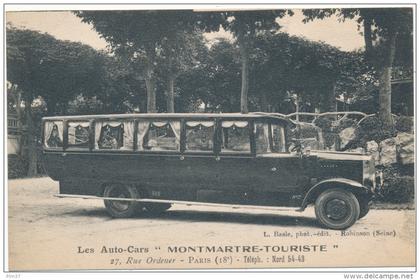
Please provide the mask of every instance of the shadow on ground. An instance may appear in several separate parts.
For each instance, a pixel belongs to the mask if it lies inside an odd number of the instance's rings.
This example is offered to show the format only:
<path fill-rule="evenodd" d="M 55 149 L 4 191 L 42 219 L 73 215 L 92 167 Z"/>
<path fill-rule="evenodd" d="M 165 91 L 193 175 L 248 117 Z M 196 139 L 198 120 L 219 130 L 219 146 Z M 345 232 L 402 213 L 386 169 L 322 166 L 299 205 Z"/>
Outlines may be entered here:
<path fill-rule="evenodd" d="M 157 214 L 142 212 L 130 219 L 150 219 L 164 221 L 206 222 L 228 223 L 241 224 L 266 225 L 279 226 L 287 226 L 291 227 L 295 226 L 314 227 L 318 228 L 320 227 L 315 218 L 280 214 L 248 213 L 210 211 L 174 210 L 169 210 L 163 213 Z M 75 217 L 96 217 L 112 219 L 103 208 L 91 209 L 90 210 L 86 209 L 81 210 L 69 211 L 62 214 Z"/>

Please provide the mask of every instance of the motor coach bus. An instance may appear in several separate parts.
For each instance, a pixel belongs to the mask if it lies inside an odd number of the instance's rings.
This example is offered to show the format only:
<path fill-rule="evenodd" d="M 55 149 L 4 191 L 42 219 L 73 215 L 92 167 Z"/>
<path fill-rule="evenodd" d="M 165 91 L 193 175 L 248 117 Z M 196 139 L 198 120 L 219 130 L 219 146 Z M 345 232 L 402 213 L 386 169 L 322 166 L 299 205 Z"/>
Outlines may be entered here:
<path fill-rule="evenodd" d="M 235 114 L 161 114 L 135 114 L 44 117 L 43 122 L 43 160 L 48 175 L 59 182 L 59 197 L 88 198 L 103 199 L 107 211 L 112 217 L 126 218 L 145 211 L 158 213 L 169 209 L 173 203 L 207 205 L 277 209 L 281 207 L 290 207 L 302 212 L 309 204 L 314 204 L 317 219 L 322 226 L 333 229 L 346 229 L 368 213 L 370 201 L 375 189 L 375 170 L 371 156 L 353 153 L 319 151 L 303 149 L 298 140 L 291 141 L 289 133 L 295 124 L 284 115 L 263 113 Z"/>

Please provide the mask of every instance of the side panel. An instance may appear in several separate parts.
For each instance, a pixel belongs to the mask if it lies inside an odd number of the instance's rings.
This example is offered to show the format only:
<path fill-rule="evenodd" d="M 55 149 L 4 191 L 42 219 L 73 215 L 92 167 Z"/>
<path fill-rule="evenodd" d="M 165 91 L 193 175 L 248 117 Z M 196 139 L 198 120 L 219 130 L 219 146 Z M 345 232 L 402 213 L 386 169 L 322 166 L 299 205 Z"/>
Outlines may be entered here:
<path fill-rule="evenodd" d="M 319 160 L 315 157 L 301 157 L 286 154 L 282 157 L 263 157 L 225 156 L 221 155 L 218 161 L 214 155 L 183 155 L 177 154 L 167 155 L 157 154 L 111 153 L 61 152 L 48 152 L 44 155 L 46 169 L 49 176 L 56 180 L 60 180 L 60 192 L 68 194 L 95 195 L 101 195 L 103 183 L 129 183 L 139 186 L 144 192 L 142 196 L 152 198 L 238 204 L 283 206 L 298 206 L 308 190 L 319 181 L 330 178 L 347 178 L 362 183 L 362 162 L 357 161 Z"/>
<path fill-rule="evenodd" d="M 283 206 L 293 206 L 297 203 L 291 203 L 291 198 L 302 188 L 302 179 L 306 176 L 298 176 L 301 170 L 300 159 L 296 157 L 280 159 L 275 158 L 231 157 L 222 157 L 218 161 L 214 155 L 186 155 L 182 157 L 178 154 L 168 155 L 123 154 L 101 153 L 67 152 L 64 157 L 62 153 L 46 153 L 46 158 L 48 174 L 53 178 L 60 180 L 60 193 L 65 194 L 98 195 L 102 194 L 101 186 L 105 183 L 128 183 L 138 185 L 144 192 L 142 196 L 152 198 L 238 204 Z"/>
<path fill-rule="evenodd" d="M 192 180 L 187 180 L 191 176 L 185 176 L 184 170 L 188 170 L 187 164 L 185 160 L 181 160 L 179 155 L 160 155 L 128 154 L 82 153 L 78 154 L 72 153 L 68 153 L 64 162 L 66 173 L 65 178 L 72 180 L 79 177 L 81 183 L 87 179 L 94 180 L 100 185 L 107 183 L 130 183 L 138 186 L 147 192 L 141 194 L 147 197 L 152 196 L 152 192 L 146 190 L 155 190 L 153 193 L 153 198 L 181 199 L 195 200 L 194 184 L 192 186 Z M 97 188 L 92 186 L 86 186 L 86 188 Z M 209 180 L 202 181 L 210 183 Z"/>
<path fill-rule="evenodd" d="M 103 183 L 127 183 L 134 184 L 147 191 L 143 195 L 147 197 L 180 200 L 197 200 L 197 190 L 201 189 L 206 190 L 227 190 L 220 184 L 220 169 L 213 155 L 193 156 L 174 154 L 170 155 L 154 154 L 135 154 L 99 153 L 67 152 L 65 156 L 60 153 L 46 153 L 46 158 L 48 174 L 53 178 L 63 182 L 61 191 L 83 194 L 93 194 Z"/>
<path fill-rule="evenodd" d="M 225 187 L 226 189 L 239 190 L 244 196 L 242 203 L 278 206 L 290 206 L 299 205 L 292 201 L 300 199 L 299 195 L 303 187 L 307 182 L 307 178 L 302 172 L 302 161 L 299 157 L 291 155 L 286 155 L 282 158 L 264 157 L 257 157 L 239 158 L 222 156 L 218 163 L 220 171 L 220 185 Z"/>
<path fill-rule="evenodd" d="M 57 181 L 62 179 L 65 176 L 64 161 L 63 157 L 61 152 L 55 152 L 53 153 L 44 153 L 42 156 L 42 162 L 48 176 Z"/>

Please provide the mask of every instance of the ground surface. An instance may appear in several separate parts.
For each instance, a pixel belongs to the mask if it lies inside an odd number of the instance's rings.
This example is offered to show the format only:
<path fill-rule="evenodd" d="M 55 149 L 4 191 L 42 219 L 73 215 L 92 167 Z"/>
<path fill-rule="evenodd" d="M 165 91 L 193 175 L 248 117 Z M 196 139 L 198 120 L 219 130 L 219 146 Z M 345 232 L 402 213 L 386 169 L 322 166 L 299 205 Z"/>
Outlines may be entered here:
<path fill-rule="evenodd" d="M 246 267 L 250 268 L 265 267 L 288 267 L 413 266 L 415 262 L 415 210 L 374 210 L 345 232 L 321 229 L 315 219 L 313 208 L 309 208 L 305 212 L 231 209 L 219 207 L 187 206 L 174 206 L 167 212 L 160 216 L 137 217 L 130 219 L 113 219 L 108 216 L 101 200 L 63 199 L 52 197 L 58 190 L 58 183 L 48 178 L 9 180 L 8 185 L 8 215 L 9 269 L 14 270 L 79 269 L 99 268 L 104 269 L 175 268 L 185 267 L 194 268 L 227 267 L 235 268 Z M 239 246 L 240 252 L 228 252 L 224 249 L 215 252 L 199 253 L 199 246 L 219 247 L 232 246 Z M 247 246 L 257 246 L 257 251 L 248 251 Z M 117 246 L 117 252 L 111 252 Z"/>

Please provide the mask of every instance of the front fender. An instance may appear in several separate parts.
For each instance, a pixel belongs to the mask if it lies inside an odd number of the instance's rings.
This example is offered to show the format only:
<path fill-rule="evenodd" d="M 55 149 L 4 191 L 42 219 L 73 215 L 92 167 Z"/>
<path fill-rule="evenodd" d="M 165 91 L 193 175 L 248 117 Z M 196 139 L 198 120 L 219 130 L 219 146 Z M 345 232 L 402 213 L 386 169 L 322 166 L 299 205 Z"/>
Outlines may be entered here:
<path fill-rule="evenodd" d="M 300 210 L 303 211 L 309 203 L 315 201 L 317 195 L 323 191 L 329 188 L 338 187 L 351 191 L 368 195 L 370 192 L 369 188 L 356 181 L 344 178 L 331 178 L 329 179 L 323 180 L 312 186 L 306 194 L 302 202 Z"/>

